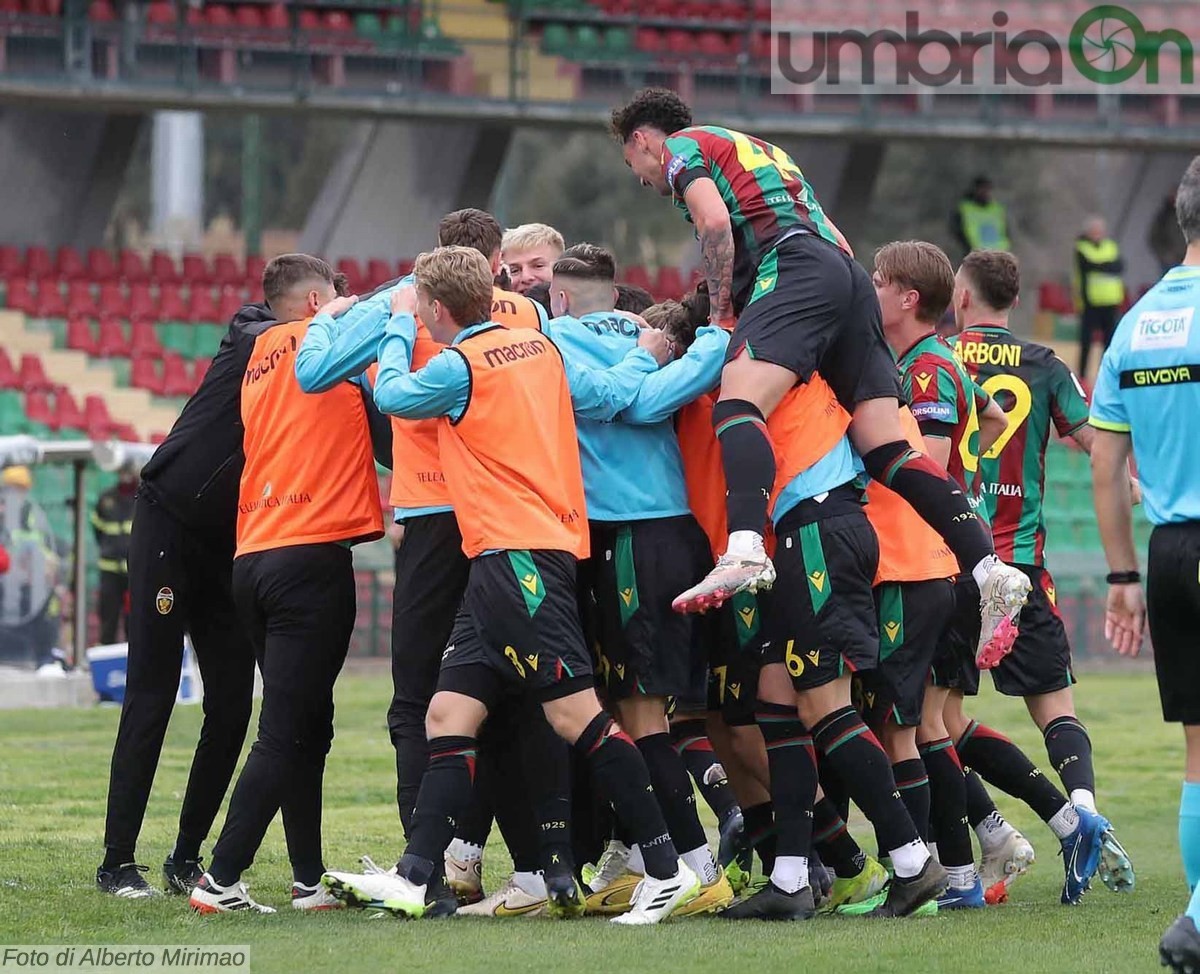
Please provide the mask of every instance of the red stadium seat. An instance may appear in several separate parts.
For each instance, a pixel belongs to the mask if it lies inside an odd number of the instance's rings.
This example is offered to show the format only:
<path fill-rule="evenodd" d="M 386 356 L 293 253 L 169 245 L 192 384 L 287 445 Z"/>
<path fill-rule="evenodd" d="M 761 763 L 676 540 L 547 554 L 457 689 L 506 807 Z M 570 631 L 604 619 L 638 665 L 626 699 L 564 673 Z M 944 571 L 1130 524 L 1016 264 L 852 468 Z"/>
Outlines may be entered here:
<path fill-rule="evenodd" d="M 362 287 L 365 276 L 359 263 L 355 258 L 342 258 L 337 263 L 337 271 L 347 276 L 351 293 L 358 293 Z"/>
<path fill-rule="evenodd" d="M 398 276 L 403 277 L 412 273 L 415 265 L 415 260 L 411 259 L 402 259 L 398 265 Z"/>
<path fill-rule="evenodd" d="M 167 396 L 177 396 L 190 395 L 193 388 L 193 380 L 182 357 L 177 353 L 170 351 L 165 351 L 162 356 L 163 370 L 163 394 Z"/>
<path fill-rule="evenodd" d="M 266 8 L 264 15 L 264 25 L 271 30 L 290 30 L 291 23 L 286 4 L 282 3 L 275 3 Z"/>
<path fill-rule="evenodd" d="M 315 10 L 305 8 L 300 11 L 299 16 L 299 26 L 302 31 L 316 32 L 321 30 L 323 26 L 321 14 Z"/>
<path fill-rule="evenodd" d="M 179 285 L 172 283 L 166 283 L 160 288 L 158 306 L 157 319 L 166 322 L 186 321 L 190 319 L 190 312 L 187 302 L 184 301 Z"/>
<path fill-rule="evenodd" d="M 86 269 L 83 260 L 78 251 L 71 247 L 61 246 L 56 253 L 55 260 L 58 276 L 64 279 L 71 280 L 82 278 L 86 275 Z"/>
<path fill-rule="evenodd" d="M 322 23 L 323 29 L 336 32 L 349 32 L 352 28 L 352 22 L 348 14 L 342 11 L 336 10 L 332 10 L 325 13 Z"/>
<path fill-rule="evenodd" d="M 199 287 L 192 287 L 185 317 L 181 320 L 196 322 L 206 322 L 217 323 L 221 321 L 219 307 L 214 299 L 212 289 L 207 284 Z"/>
<path fill-rule="evenodd" d="M 55 398 L 55 417 L 58 429 L 83 430 L 87 429 L 87 419 L 84 412 L 65 388 L 60 388 Z"/>
<path fill-rule="evenodd" d="M 107 250 L 99 248 L 93 248 L 88 251 L 86 264 L 87 268 L 87 277 L 93 282 L 104 282 L 114 279 L 117 275 L 117 266 L 112 254 Z"/>
<path fill-rule="evenodd" d="M 86 396 L 84 407 L 84 412 L 86 417 L 88 434 L 91 438 L 102 439 L 107 438 L 111 429 L 114 424 L 106 403 L 102 396 L 95 394 Z"/>
<path fill-rule="evenodd" d="M 102 357 L 128 357 L 130 353 L 130 344 L 120 319 L 110 314 L 103 314 L 100 319 L 97 348 L 97 354 Z"/>
<path fill-rule="evenodd" d="M 195 358 L 192 366 L 193 382 L 194 388 L 198 388 L 211 365 L 212 359 L 204 356 Z"/>
<path fill-rule="evenodd" d="M 225 323 L 231 320 L 236 313 L 242 308 L 245 303 L 242 292 L 238 289 L 226 288 L 221 294 L 217 308 L 217 315 L 216 322 Z"/>
<path fill-rule="evenodd" d="M 7 353 L 0 346 L 0 389 L 15 389 L 20 387 L 21 380 L 19 375 Z"/>
<path fill-rule="evenodd" d="M 639 27 L 635 34 L 635 46 L 638 50 L 650 53 L 657 53 L 663 51 L 665 46 L 664 39 L 662 32 L 653 28 Z"/>
<path fill-rule="evenodd" d="M 731 42 L 737 43 L 741 39 L 715 31 L 703 31 L 696 36 L 696 45 L 699 52 L 707 56 L 717 58 L 728 58 L 731 54 L 736 53 L 736 48 L 731 46 Z"/>
<path fill-rule="evenodd" d="M 622 275 L 623 283 L 633 286 L 641 287 L 653 294 L 654 286 L 647 272 L 643 266 L 639 265 L 631 265 L 626 267 Z"/>
<path fill-rule="evenodd" d="M 22 354 L 18 375 L 21 388 L 32 391 L 49 390 L 54 389 L 54 383 L 50 381 L 45 372 L 40 358 L 34 354 Z"/>
<path fill-rule="evenodd" d="M 42 424 L 55 429 L 55 418 L 47 390 L 29 390 L 25 397 L 25 414 L 30 421 Z"/>
<path fill-rule="evenodd" d="M 224 28 L 235 26 L 235 18 L 228 7 L 217 4 L 210 5 L 206 4 L 203 9 L 204 15 L 204 21 L 207 26 Z"/>
<path fill-rule="evenodd" d="M 213 282 L 222 285 L 236 285 L 242 282 L 244 274 L 237 260 L 231 254 L 218 254 L 213 261 L 213 271 L 212 278 Z"/>
<path fill-rule="evenodd" d="M 23 276 L 25 267 L 25 261 L 21 250 L 13 245 L 2 245 L 0 249 L 0 277 L 7 279 Z"/>
<path fill-rule="evenodd" d="M 131 284 L 129 296 L 129 315 L 130 319 L 143 318 L 153 319 L 158 317 L 158 302 L 152 294 L 148 283 L 144 282 Z"/>
<path fill-rule="evenodd" d="M 658 271 L 656 286 L 654 293 L 661 299 L 677 299 L 683 295 L 685 288 L 681 272 L 676 266 L 664 266 Z"/>
<path fill-rule="evenodd" d="M 158 431 L 150 434 L 149 441 L 152 445 L 158 445 L 165 441 L 168 434 L 164 432 Z"/>
<path fill-rule="evenodd" d="M 67 305 L 68 315 L 75 316 L 96 317 L 98 313 L 97 305 L 88 281 L 78 280 L 68 283 Z"/>
<path fill-rule="evenodd" d="M 37 302 L 37 296 L 31 285 L 30 281 L 24 278 L 8 279 L 7 286 L 6 307 L 28 314 L 32 314 Z"/>
<path fill-rule="evenodd" d="M 234 21 L 238 27 L 249 30 L 261 30 L 264 26 L 264 19 L 260 10 L 255 6 L 248 4 L 243 4 L 236 7 L 234 13 Z"/>
<path fill-rule="evenodd" d="M 184 282 L 192 286 L 199 284 L 208 284 L 211 280 L 211 272 L 207 262 L 202 254 L 192 253 L 185 253 L 182 259 L 182 278 Z"/>
<path fill-rule="evenodd" d="M 372 259 L 368 261 L 366 273 L 366 283 L 371 288 L 375 288 L 391 279 L 392 276 L 390 263 L 380 259 Z"/>
<path fill-rule="evenodd" d="M 131 325 L 130 348 L 130 355 L 136 358 L 143 355 L 152 356 L 160 356 L 164 353 L 156 331 L 151 321 L 134 319 Z"/>
<path fill-rule="evenodd" d="M 35 279 L 41 279 L 53 276 L 54 272 L 53 262 L 46 248 L 38 246 L 30 246 L 26 254 L 26 272 L 28 277 Z"/>
<path fill-rule="evenodd" d="M 120 284 L 113 282 L 101 284 L 97 301 L 98 308 L 101 314 L 110 314 L 125 318 L 129 318 L 129 305 L 128 300 Z"/>
<path fill-rule="evenodd" d="M 158 359 L 146 356 L 133 359 L 130 374 L 130 382 L 133 387 L 146 390 L 155 395 L 162 395 L 164 387 L 163 378 L 158 368 Z"/>
<path fill-rule="evenodd" d="M 113 423 L 109 426 L 108 437 L 124 442 L 140 442 L 141 438 L 134 427 L 130 424 L 126 423 Z"/>
<path fill-rule="evenodd" d="M 37 316 L 45 318 L 65 318 L 69 315 L 67 303 L 63 297 L 57 281 L 48 279 L 43 279 L 40 284 L 35 312 Z"/>
<path fill-rule="evenodd" d="M 118 269 L 119 277 L 128 282 L 148 280 L 148 276 L 145 264 L 139 254 L 130 250 L 123 250 L 120 255 Z"/>
<path fill-rule="evenodd" d="M 96 356 L 98 352 L 98 343 L 90 321 L 85 317 L 70 317 L 67 322 L 66 345 L 68 349 L 82 351 L 91 356 Z"/>
<path fill-rule="evenodd" d="M 179 271 L 172 257 L 167 252 L 156 250 L 151 254 L 150 267 L 150 277 L 155 283 L 174 282 L 179 281 Z"/>
<path fill-rule="evenodd" d="M 678 56 L 689 56 L 697 52 L 696 35 L 691 31 L 680 29 L 669 29 L 665 35 L 665 46 L 668 53 Z"/>
<path fill-rule="evenodd" d="M 91 21 L 98 23 L 110 23 L 116 21 L 117 17 L 116 11 L 110 0 L 93 0 L 88 9 L 88 16 Z"/>

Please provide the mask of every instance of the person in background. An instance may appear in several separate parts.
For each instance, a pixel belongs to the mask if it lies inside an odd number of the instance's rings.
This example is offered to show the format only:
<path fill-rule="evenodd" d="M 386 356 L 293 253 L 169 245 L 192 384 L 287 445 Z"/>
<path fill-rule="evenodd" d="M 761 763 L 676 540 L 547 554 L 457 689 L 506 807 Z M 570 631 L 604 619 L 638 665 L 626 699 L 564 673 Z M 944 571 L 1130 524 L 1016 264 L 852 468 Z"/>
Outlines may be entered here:
<path fill-rule="evenodd" d="M 958 202 L 951 216 L 951 228 L 962 249 L 963 255 L 975 250 L 996 250 L 1011 251 L 1011 245 L 1006 206 L 994 199 L 992 181 L 985 175 L 979 175 L 972 182 L 970 186 Z"/>
<path fill-rule="evenodd" d="M 97 564 L 100 572 L 99 603 L 100 629 L 100 642 L 107 645 L 118 641 L 118 622 L 128 638 L 126 599 L 129 590 L 128 555 L 135 499 L 139 481 L 138 470 L 127 466 L 120 471 L 118 483 L 101 494 L 91 515 L 91 523 L 99 551 Z"/>
<path fill-rule="evenodd" d="M 504 231 L 501 246 L 501 256 L 503 267 L 509 278 L 511 290 L 522 294 L 539 282 L 550 284 L 553 265 L 565 249 L 565 243 L 561 233 L 546 224 L 530 223 Z"/>
<path fill-rule="evenodd" d="M 1105 350 L 1112 339 L 1125 298 L 1125 287 L 1120 275 L 1124 268 L 1118 243 L 1108 236 L 1106 222 L 1100 217 L 1090 217 L 1075 244 L 1073 283 L 1075 301 L 1080 317 L 1080 356 L 1079 375 L 1086 380 L 1091 345 L 1098 332 Z"/>
<path fill-rule="evenodd" d="M 10 552 L 11 570 L 0 579 L 0 661 L 41 665 L 53 661 L 53 650 L 57 641 L 61 610 L 58 582 L 61 563 L 60 551 L 45 513 L 32 497 L 33 475 L 27 466 L 6 467 L 0 479 L 0 543 Z"/>
<path fill-rule="evenodd" d="M 614 310 L 640 314 L 654 304 L 654 298 L 647 290 L 635 285 L 616 283 L 617 297 Z"/>

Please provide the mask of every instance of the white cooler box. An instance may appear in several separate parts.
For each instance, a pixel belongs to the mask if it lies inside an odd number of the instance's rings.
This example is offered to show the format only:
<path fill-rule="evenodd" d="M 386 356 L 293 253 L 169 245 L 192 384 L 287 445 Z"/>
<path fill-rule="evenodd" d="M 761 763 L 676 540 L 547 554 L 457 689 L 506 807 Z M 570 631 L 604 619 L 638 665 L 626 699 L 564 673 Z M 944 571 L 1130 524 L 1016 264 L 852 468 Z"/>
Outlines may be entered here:
<path fill-rule="evenodd" d="M 101 702 L 122 703 L 125 690 L 128 643 L 95 646 L 86 650 L 86 654 L 95 690 Z M 182 667 L 176 702 L 182 704 L 199 703 L 202 698 L 202 683 L 190 641 L 186 637 L 182 650 Z"/>

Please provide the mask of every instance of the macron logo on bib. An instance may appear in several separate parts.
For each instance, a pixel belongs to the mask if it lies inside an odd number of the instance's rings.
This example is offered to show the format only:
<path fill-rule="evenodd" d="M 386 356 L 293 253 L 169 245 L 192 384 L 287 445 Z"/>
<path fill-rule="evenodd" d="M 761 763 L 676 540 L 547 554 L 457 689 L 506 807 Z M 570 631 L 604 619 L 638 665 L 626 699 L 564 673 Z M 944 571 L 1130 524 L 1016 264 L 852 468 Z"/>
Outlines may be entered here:
<path fill-rule="evenodd" d="M 1131 351 L 1152 350 L 1187 347 L 1195 308 L 1187 308 L 1158 311 L 1147 311 L 1140 314 L 1135 324 L 1131 345 Z"/>

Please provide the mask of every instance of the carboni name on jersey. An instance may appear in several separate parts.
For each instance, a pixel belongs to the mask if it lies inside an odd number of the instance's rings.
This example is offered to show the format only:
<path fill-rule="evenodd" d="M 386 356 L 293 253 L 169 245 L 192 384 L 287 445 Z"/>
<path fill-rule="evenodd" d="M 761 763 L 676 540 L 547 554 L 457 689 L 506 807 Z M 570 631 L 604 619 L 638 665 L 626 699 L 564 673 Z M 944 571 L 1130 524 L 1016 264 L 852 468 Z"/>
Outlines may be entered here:
<path fill-rule="evenodd" d="M 981 342 L 966 344 L 960 343 L 954 347 L 961 361 L 968 364 L 1001 366 L 1014 369 L 1021 367 L 1021 346 L 1013 344 L 994 344 Z"/>

